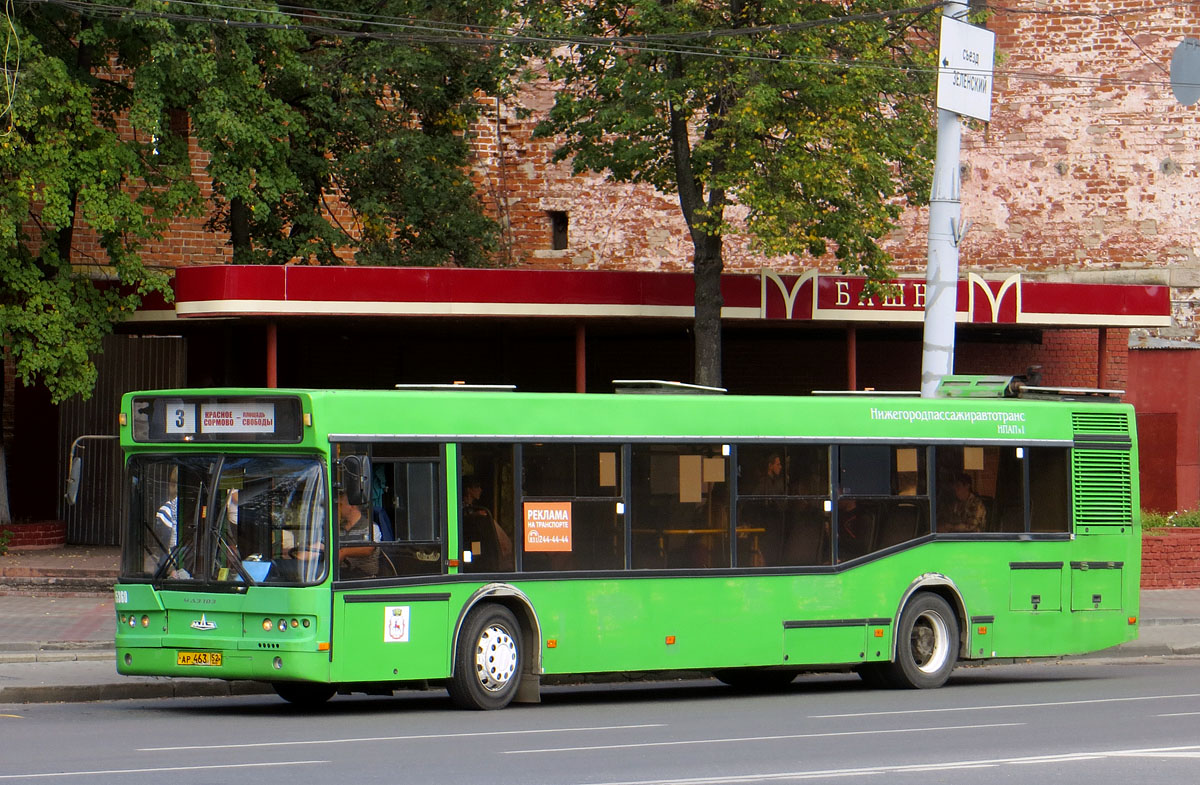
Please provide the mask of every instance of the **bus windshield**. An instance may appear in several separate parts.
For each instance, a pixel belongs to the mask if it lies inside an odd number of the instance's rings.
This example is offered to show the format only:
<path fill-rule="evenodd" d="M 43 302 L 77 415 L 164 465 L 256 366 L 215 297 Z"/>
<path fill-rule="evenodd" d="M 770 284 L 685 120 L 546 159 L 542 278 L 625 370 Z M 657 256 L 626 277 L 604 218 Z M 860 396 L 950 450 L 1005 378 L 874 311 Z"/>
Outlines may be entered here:
<path fill-rule="evenodd" d="M 123 579 L 235 586 L 264 583 L 317 583 L 326 573 L 324 553 L 327 503 L 321 462 L 315 457 L 201 454 L 197 455 L 142 455 L 131 457 L 128 468 L 129 510 L 122 568 Z"/>

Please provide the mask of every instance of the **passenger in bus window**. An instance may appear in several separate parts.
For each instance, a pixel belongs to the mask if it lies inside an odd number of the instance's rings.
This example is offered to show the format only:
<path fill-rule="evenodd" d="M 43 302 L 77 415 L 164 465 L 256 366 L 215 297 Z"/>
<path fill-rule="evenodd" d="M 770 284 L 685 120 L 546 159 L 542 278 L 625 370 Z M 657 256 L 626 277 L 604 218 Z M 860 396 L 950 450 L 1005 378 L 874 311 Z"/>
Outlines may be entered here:
<path fill-rule="evenodd" d="M 500 569 L 511 569 L 513 564 L 513 546 L 511 538 L 495 519 L 490 510 L 479 502 L 483 493 L 482 484 L 477 477 L 469 475 L 463 477 L 463 532 L 467 547 L 472 550 L 472 554 L 478 561 L 474 566 L 481 571 Z"/>
<path fill-rule="evenodd" d="M 378 573 L 378 556 L 374 545 L 359 545 L 356 543 L 371 543 L 378 540 L 378 529 L 371 524 L 370 520 L 361 507 L 350 504 L 345 493 L 338 496 L 338 529 L 341 578 L 354 578 L 375 577 Z"/>
<path fill-rule="evenodd" d="M 955 532 L 977 532 L 986 529 L 987 511 L 984 502 L 974 491 L 971 477 L 964 472 L 957 473 L 952 482 L 954 499 L 950 506 L 948 520 L 939 522 L 939 528 L 944 531 Z"/>
<path fill-rule="evenodd" d="M 172 467 L 169 472 L 167 483 L 166 501 L 157 509 L 152 530 L 153 540 L 145 549 L 145 570 L 151 574 L 156 574 L 163 562 L 169 559 L 179 543 L 178 528 L 178 467 Z M 181 567 L 173 567 L 168 574 L 172 578 L 178 577 L 186 578 L 191 576 Z"/>
<path fill-rule="evenodd" d="M 765 471 L 754 491 L 755 495 L 772 496 L 782 496 L 787 494 L 786 479 L 783 469 L 783 461 L 781 455 L 775 451 L 768 455 Z"/>

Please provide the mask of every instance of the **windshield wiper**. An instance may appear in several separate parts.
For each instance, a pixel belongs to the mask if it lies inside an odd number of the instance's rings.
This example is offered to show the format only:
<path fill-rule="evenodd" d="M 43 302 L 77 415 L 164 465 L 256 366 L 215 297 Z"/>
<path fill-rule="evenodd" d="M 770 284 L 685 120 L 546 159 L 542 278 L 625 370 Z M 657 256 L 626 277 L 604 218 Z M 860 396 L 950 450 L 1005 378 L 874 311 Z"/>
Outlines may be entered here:
<path fill-rule="evenodd" d="M 227 539 L 224 532 L 218 532 L 218 541 L 220 545 L 224 547 L 228 560 L 235 568 L 237 572 L 246 583 L 254 586 L 256 583 L 242 564 L 242 560 L 235 547 Z"/>

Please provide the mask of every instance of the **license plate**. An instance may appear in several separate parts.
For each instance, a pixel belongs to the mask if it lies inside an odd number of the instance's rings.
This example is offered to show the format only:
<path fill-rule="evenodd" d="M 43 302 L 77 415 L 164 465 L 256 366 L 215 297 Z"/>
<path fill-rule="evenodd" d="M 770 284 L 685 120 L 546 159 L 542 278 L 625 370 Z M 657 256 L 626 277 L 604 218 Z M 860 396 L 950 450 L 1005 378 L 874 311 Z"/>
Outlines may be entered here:
<path fill-rule="evenodd" d="M 199 652 L 179 651 L 177 654 L 177 665 L 186 666 L 220 666 L 222 663 L 222 653 L 218 652 Z"/>

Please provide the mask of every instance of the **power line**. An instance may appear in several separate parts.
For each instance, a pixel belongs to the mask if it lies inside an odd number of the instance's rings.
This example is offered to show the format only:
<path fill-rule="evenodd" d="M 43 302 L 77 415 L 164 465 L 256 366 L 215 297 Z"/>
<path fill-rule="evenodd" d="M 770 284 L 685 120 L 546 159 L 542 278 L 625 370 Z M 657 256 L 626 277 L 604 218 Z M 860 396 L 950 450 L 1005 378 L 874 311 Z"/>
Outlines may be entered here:
<path fill-rule="evenodd" d="M 663 34 L 651 36 L 559 37 L 528 32 L 513 32 L 493 26 L 474 25 L 286 5 L 263 7 L 197 2 L 193 0 L 171 0 L 170 5 L 209 11 L 223 11 L 286 19 L 290 21 L 266 21 L 133 8 L 114 4 L 95 4 L 74 0 L 15 0 L 26 5 L 55 5 L 85 16 L 130 17 L 226 27 L 296 31 L 349 39 L 472 46 L 491 46 L 499 44 L 533 44 L 614 50 L 652 55 L 675 55 L 801 66 L 816 66 L 847 70 L 876 70 L 928 75 L 937 73 L 936 67 L 894 62 L 850 61 L 827 58 L 811 58 L 682 44 L 678 42 L 687 38 L 747 37 L 785 29 L 791 30 L 905 15 L 927 14 L 943 5 L 938 1 L 891 11 L 822 19 L 776 26 Z M 1067 75 L 995 68 L 994 76 L 1049 83 L 1166 87 L 1169 81 L 1099 76 Z M 1193 5 L 1184 1 L 1144 7 L 1129 13 L 1024 8 L 984 4 L 985 9 L 1003 13 L 1103 19 L 1143 14 Z M 383 30 L 348 30 L 328 24 L 355 24 Z M 1122 31 L 1148 60 L 1152 61 L 1126 31 Z M 312 24 L 313 19 L 326 24 Z"/>

